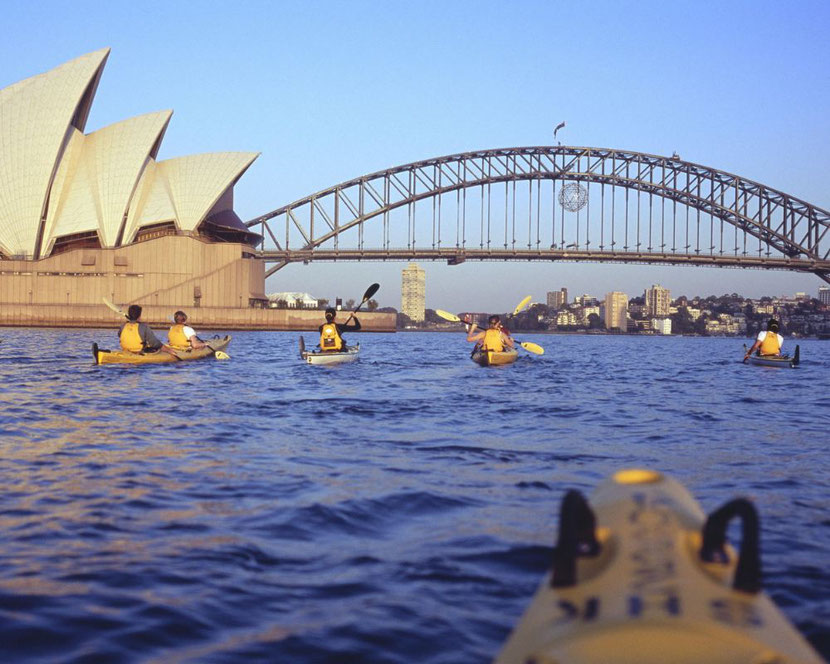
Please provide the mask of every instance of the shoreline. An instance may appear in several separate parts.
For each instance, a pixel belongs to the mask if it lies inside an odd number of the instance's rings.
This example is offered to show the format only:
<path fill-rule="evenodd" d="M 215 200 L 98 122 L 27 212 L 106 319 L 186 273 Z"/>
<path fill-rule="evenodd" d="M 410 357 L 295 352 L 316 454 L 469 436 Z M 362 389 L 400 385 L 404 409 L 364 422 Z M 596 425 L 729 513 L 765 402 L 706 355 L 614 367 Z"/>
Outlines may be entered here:
<path fill-rule="evenodd" d="M 752 335 L 747 336 L 739 335 L 666 334 L 644 333 L 640 332 L 628 333 L 588 332 L 582 331 L 534 330 L 514 330 L 510 332 L 520 335 L 528 334 L 554 336 L 558 335 L 565 336 L 572 335 L 576 336 L 607 337 L 643 337 L 666 338 L 678 337 L 691 338 L 717 338 L 740 339 L 753 339 Z M 437 333 L 462 334 L 464 331 L 457 329 L 427 328 L 413 329 L 401 328 L 396 331 L 402 333 L 422 332 Z M 803 336 L 789 335 L 786 339 L 797 340 L 830 340 L 816 335 Z"/>
<path fill-rule="evenodd" d="M 316 332 L 324 320 L 324 311 L 318 310 L 276 309 L 212 307 L 193 307 L 183 307 L 190 322 L 198 329 L 206 330 L 265 331 L 289 331 Z M 0 309 L 0 327 L 17 328 L 47 328 L 108 329 L 120 327 L 124 319 L 104 305 L 64 305 L 52 304 L 4 305 Z M 395 332 L 396 315 L 391 313 L 359 312 L 358 316 L 364 332 Z M 162 329 L 170 325 L 173 312 L 179 307 L 151 304 L 142 306 L 142 321 L 154 328 Z M 341 312 L 345 319 L 349 312 Z"/>

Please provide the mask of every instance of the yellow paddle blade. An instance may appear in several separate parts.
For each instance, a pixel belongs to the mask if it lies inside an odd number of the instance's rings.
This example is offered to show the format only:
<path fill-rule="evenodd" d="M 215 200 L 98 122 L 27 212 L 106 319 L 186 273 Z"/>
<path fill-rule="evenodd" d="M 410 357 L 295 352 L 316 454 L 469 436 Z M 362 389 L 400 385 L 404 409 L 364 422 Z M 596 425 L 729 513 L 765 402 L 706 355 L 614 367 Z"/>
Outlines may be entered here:
<path fill-rule="evenodd" d="M 539 355 L 543 355 L 545 351 L 543 347 L 531 342 L 520 342 L 521 347 L 529 352 Z"/>
<path fill-rule="evenodd" d="M 215 358 L 218 360 L 229 360 L 230 356 L 226 353 L 222 351 L 215 351 Z"/>
<path fill-rule="evenodd" d="M 436 315 L 447 320 L 451 322 L 462 322 L 460 318 L 456 315 L 446 311 L 438 309 L 439 310 L 435 310 Z"/>
<path fill-rule="evenodd" d="M 515 308 L 512 315 L 516 315 L 527 307 L 533 297 L 529 295 L 522 300 Z"/>

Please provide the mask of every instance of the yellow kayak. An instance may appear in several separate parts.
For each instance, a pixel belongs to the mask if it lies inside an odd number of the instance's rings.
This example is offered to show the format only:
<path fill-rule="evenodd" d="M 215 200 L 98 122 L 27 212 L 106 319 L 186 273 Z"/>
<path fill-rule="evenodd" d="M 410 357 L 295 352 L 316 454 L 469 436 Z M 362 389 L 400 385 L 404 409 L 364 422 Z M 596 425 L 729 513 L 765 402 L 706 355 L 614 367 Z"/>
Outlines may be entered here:
<path fill-rule="evenodd" d="M 149 364 L 172 363 L 183 361 L 190 361 L 212 357 L 219 351 L 224 351 L 232 339 L 229 335 L 224 337 L 207 340 L 208 347 L 202 349 L 177 351 L 175 356 L 163 351 L 144 353 L 136 353 L 119 350 L 113 351 L 99 349 L 97 344 L 93 344 L 93 354 L 96 364 L 111 364 L 115 363 L 126 364 Z"/>
<path fill-rule="evenodd" d="M 578 491 L 569 492 L 562 503 L 559 538 L 551 569 L 496 661 L 502 664 L 612 662 L 623 664 L 673 663 L 774 664 L 823 661 L 762 590 L 757 512 L 747 499 L 733 500 L 706 517 L 690 493 L 677 482 L 655 471 L 624 469 L 600 485 L 591 496 L 590 505 Z M 725 542 L 726 528 L 733 517 L 741 517 L 743 530 L 740 553 Z"/>
<path fill-rule="evenodd" d="M 509 349 L 502 351 L 483 350 L 476 346 L 471 355 L 471 359 L 481 366 L 497 366 L 511 364 L 515 362 L 518 356 L 518 352 L 514 349 Z"/>

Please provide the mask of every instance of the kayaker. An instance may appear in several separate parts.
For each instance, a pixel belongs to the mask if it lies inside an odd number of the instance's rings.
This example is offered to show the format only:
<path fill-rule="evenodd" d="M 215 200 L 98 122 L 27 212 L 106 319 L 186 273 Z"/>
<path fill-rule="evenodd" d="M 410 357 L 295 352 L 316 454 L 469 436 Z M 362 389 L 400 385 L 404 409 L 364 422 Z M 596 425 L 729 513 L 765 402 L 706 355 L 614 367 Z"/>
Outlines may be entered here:
<path fill-rule="evenodd" d="M 136 353 L 155 352 L 162 350 L 175 355 L 173 349 L 159 341 L 148 325 L 140 321 L 142 310 L 141 306 L 133 304 L 129 308 L 127 314 L 128 322 L 124 324 L 119 333 L 119 339 L 122 350 Z"/>
<path fill-rule="evenodd" d="M 338 352 L 344 349 L 346 345 L 345 341 L 342 336 L 342 332 L 353 331 L 360 331 L 361 325 L 357 317 L 353 316 L 354 324 L 340 324 L 335 321 L 337 312 L 334 308 L 328 308 L 325 312 L 326 322 L 319 327 L 320 337 L 320 350 L 327 352 Z"/>
<path fill-rule="evenodd" d="M 752 353 L 757 350 L 759 356 L 780 356 L 780 352 L 784 341 L 782 336 L 778 334 L 779 328 L 778 320 L 770 319 L 767 324 L 767 330 L 758 333 L 755 343 L 746 353 L 744 360 L 748 359 Z"/>
<path fill-rule="evenodd" d="M 491 315 L 488 319 L 488 328 L 478 333 L 475 333 L 477 326 L 473 321 L 467 336 L 467 342 L 476 342 L 480 344 L 483 350 L 489 350 L 497 352 L 502 352 L 505 347 L 511 348 L 515 348 L 515 343 L 509 333 L 506 334 L 498 315 Z"/>
<path fill-rule="evenodd" d="M 187 320 L 187 315 L 182 311 L 177 311 L 174 315 L 174 320 L 175 324 L 171 327 L 168 333 L 168 345 L 175 349 L 178 350 L 201 349 L 207 346 L 196 334 L 193 328 L 185 324 Z"/>

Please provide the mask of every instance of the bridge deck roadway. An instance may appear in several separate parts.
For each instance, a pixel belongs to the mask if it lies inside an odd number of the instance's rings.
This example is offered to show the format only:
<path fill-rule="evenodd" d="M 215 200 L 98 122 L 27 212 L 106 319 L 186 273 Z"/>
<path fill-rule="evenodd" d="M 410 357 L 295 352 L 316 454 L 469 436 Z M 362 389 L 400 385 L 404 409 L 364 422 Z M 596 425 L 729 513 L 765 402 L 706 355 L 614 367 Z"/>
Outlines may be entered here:
<path fill-rule="evenodd" d="M 266 250 L 257 252 L 258 257 L 270 263 L 310 262 L 317 261 L 386 261 L 445 260 L 452 265 L 468 261 L 568 261 L 683 265 L 779 269 L 805 272 L 830 274 L 830 261 L 805 260 L 797 258 L 718 254 L 693 254 L 626 251 L 598 251 L 567 249 L 460 249 L 454 248 L 430 249 L 330 250 Z"/>

